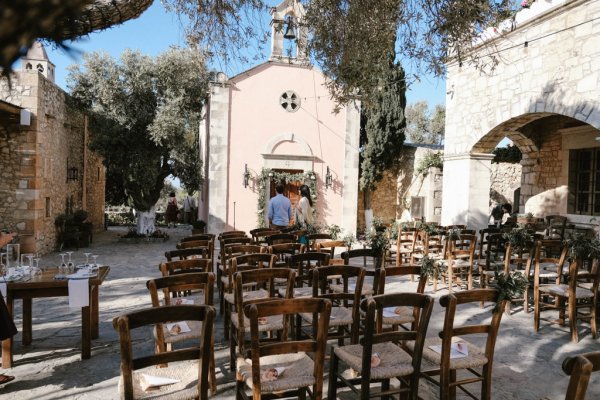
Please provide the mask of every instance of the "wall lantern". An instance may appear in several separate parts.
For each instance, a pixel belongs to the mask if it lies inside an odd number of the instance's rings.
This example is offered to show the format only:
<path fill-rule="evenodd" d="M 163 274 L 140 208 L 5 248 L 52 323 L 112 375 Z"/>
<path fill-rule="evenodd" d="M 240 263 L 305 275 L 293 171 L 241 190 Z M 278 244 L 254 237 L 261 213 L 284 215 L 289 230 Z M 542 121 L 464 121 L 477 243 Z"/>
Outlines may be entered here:
<path fill-rule="evenodd" d="M 310 180 L 314 181 L 316 180 L 316 176 L 312 171 L 309 176 Z"/>
<path fill-rule="evenodd" d="M 250 172 L 248 169 L 247 164 L 245 164 L 243 176 L 243 185 L 246 189 L 249 183 L 250 176 Z"/>
<path fill-rule="evenodd" d="M 269 178 L 273 178 L 274 174 L 272 171 L 269 171 L 268 176 Z"/>
<path fill-rule="evenodd" d="M 332 187 L 332 174 L 331 174 L 329 166 L 327 166 L 327 169 L 325 179 L 325 187 L 328 188 Z"/>

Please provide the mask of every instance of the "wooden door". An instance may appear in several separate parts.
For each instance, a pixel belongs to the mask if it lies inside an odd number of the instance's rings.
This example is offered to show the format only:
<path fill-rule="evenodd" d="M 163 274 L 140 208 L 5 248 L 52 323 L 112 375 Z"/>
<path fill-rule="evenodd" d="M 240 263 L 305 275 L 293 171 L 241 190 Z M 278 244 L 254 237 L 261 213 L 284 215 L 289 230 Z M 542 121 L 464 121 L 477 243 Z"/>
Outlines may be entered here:
<path fill-rule="evenodd" d="M 285 182 L 283 194 L 290 199 L 292 206 L 292 217 L 290 221 L 291 226 L 295 224 L 294 217 L 294 212 L 297 204 L 300 199 L 300 193 L 299 188 L 303 183 L 300 181 L 293 181 L 291 182 Z M 272 179 L 270 183 L 270 198 L 276 196 L 276 182 Z M 284 172 L 292 174 L 296 174 L 304 172 L 301 170 L 273 170 L 276 172 Z"/>

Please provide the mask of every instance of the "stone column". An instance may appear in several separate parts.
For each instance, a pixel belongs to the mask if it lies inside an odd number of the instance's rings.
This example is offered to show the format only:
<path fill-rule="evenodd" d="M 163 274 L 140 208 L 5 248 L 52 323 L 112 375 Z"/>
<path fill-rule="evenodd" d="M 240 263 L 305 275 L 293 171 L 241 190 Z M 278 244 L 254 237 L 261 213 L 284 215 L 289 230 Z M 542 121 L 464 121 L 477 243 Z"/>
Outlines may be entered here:
<path fill-rule="evenodd" d="M 225 84 L 216 84 L 211 87 L 211 92 L 207 116 L 208 124 L 208 200 L 208 217 L 207 226 L 208 232 L 216 233 L 226 230 L 227 224 L 228 189 L 228 159 L 229 137 L 229 86 Z"/>
<path fill-rule="evenodd" d="M 465 224 L 471 229 L 480 229 L 488 226 L 489 206 L 489 198 L 491 167 L 492 154 L 461 154 L 446 156 L 444 162 L 443 178 L 442 225 L 459 224 Z"/>
<path fill-rule="evenodd" d="M 346 124 L 345 147 L 345 154 L 342 205 L 342 217 L 341 228 L 345 231 L 355 234 L 357 227 L 358 191 L 359 153 L 360 119 L 360 112 L 361 104 L 359 100 L 355 100 L 346 106 Z"/>

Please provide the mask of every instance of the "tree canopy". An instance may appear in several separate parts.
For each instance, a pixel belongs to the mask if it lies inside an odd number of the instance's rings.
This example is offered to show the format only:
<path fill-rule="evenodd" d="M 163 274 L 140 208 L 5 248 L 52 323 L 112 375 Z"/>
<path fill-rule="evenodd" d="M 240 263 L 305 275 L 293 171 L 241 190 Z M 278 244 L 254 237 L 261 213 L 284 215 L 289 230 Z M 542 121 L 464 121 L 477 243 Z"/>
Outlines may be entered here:
<path fill-rule="evenodd" d="M 103 156 L 108 172 L 107 199 L 121 203 L 125 200 L 139 211 L 149 211 L 158 199 L 166 177 L 170 175 L 179 176 L 187 188 L 198 188 L 201 177 L 201 167 L 198 155 L 198 129 L 203 104 L 207 91 L 207 73 L 202 59 L 193 51 L 173 48 L 153 58 L 133 51 L 126 51 L 118 61 L 104 53 L 92 53 L 85 55 L 83 65 L 71 67 L 67 81 L 73 97 L 92 115 L 90 119 L 93 135 L 90 147 Z"/>
<path fill-rule="evenodd" d="M 413 104 L 409 104 L 406 108 L 406 137 L 412 143 L 435 144 L 440 145 L 444 143 L 445 125 L 445 107 L 442 105 L 436 105 L 432 111 L 430 111 L 428 103 L 424 101 L 421 101 Z"/>
<path fill-rule="evenodd" d="M 365 111 L 366 123 L 361 133 L 361 174 L 360 181 L 362 190 L 372 191 L 383 177 L 384 171 L 394 166 L 397 162 L 405 137 L 404 133 L 406 124 L 404 113 L 406 102 L 405 92 L 406 90 L 405 73 L 401 66 L 390 62 L 387 71 L 382 77 L 369 108 Z"/>

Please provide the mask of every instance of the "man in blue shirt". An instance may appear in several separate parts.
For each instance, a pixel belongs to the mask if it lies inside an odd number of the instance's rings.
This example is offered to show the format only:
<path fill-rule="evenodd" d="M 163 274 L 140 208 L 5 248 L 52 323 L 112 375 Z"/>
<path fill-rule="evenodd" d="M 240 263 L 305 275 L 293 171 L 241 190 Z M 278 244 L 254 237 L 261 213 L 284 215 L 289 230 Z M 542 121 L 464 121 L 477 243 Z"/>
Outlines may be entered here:
<path fill-rule="evenodd" d="M 271 229 L 283 229 L 288 227 L 292 214 L 291 203 L 289 199 L 283 195 L 284 185 L 280 183 L 276 186 L 277 195 L 269 200 L 268 218 Z"/>

